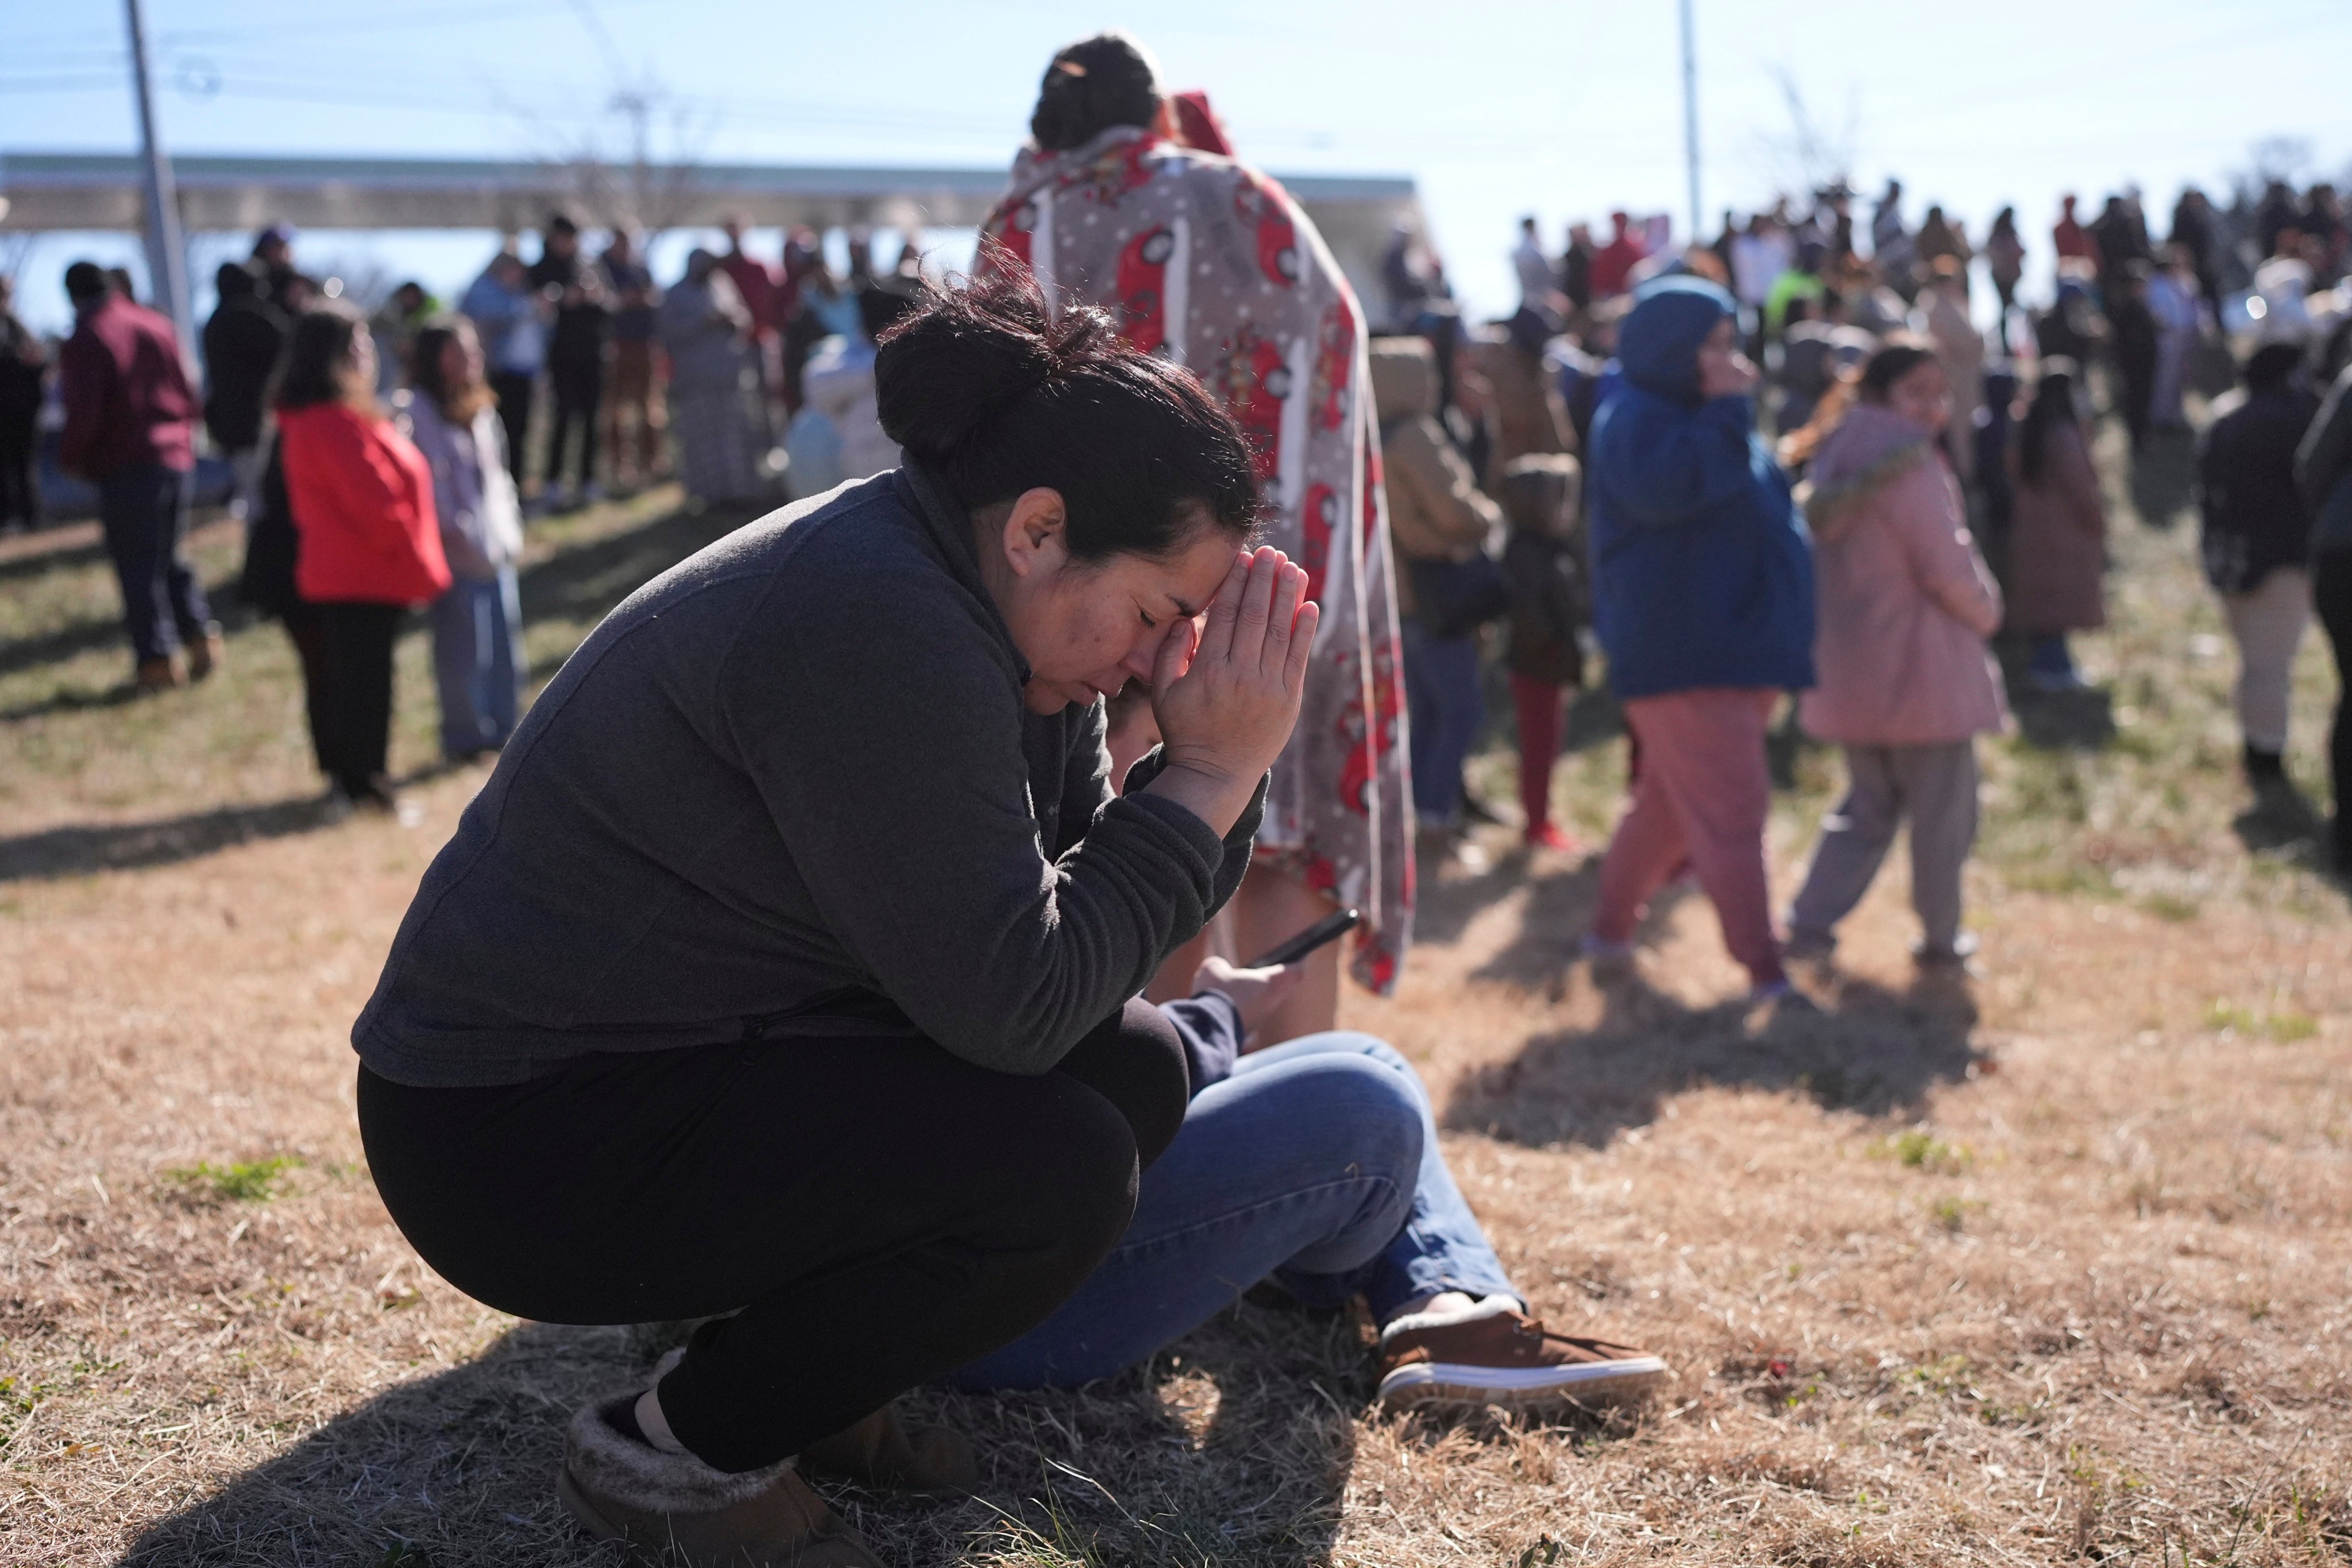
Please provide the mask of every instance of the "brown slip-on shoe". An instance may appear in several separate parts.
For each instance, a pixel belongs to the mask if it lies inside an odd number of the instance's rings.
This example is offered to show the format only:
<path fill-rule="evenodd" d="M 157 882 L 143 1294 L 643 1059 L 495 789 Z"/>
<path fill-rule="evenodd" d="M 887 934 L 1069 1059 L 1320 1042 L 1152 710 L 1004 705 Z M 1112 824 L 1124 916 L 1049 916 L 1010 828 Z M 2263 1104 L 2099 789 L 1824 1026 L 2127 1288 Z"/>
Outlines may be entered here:
<path fill-rule="evenodd" d="M 610 1401 L 577 1412 L 567 1434 L 565 1462 L 555 1481 L 559 1501 L 593 1538 L 625 1543 L 635 1560 L 650 1568 L 883 1568 L 861 1537 L 840 1520 L 795 1475 L 789 1461 L 743 1474 L 719 1471 L 689 1454 L 669 1454 L 623 1432 L 609 1418 Z"/>
<path fill-rule="evenodd" d="M 1391 1409 L 1418 1405 L 1503 1405 L 1519 1407 L 1570 1404 L 1593 1406 L 1631 1402 L 1646 1395 L 1668 1371 L 1661 1358 L 1640 1350 L 1595 1339 L 1551 1334 L 1508 1297 L 1490 1296 L 1465 1313 L 1401 1317 L 1383 1330 L 1379 1353 L 1382 1375 L 1377 1398 Z"/>
<path fill-rule="evenodd" d="M 188 640 L 185 648 L 187 662 L 186 678 L 191 684 L 206 679 L 225 660 L 225 642 L 221 632 L 215 626 L 207 628 L 200 637 Z"/>
<path fill-rule="evenodd" d="M 137 665 L 133 680 L 134 687 L 142 694 L 176 689 L 184 683 L 175 663 L 168 655 L 141 661 Z"/>
<path fill-rule="evenodd" d="M 803 1448 L 796 1459 L 801 1469 L 856 1482 L 877 1489 L 936 1496 L 967 1495 L 979 1488 L 979 1468 L 972 1445 L 960 1434 L 940 1426 L 902 1426 L 891 1406 L 886 1406 L 843 1431 Z"/>

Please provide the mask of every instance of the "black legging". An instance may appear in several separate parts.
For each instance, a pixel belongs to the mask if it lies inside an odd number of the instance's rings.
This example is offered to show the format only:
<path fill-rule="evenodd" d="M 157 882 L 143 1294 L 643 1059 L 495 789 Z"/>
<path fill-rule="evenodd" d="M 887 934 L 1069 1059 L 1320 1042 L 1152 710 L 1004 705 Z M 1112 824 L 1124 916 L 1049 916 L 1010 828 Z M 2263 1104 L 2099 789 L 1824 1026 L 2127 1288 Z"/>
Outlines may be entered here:
<path fill-rule="evenodd" d="M 324 772 L 351 796 L 362 796 L 385 780 L 394 693 L 394 645 L 405 611 L 402 605 L 330 600 L 309 605 L 309 620 L 317 639 L 318 666 L 305 670 L 312 737 Z M 289 630 L 301 652 L 305 634 L 289 622 Z"/>
<path fill-rule="evenodd" d="M 922 1039 L 788 1037 L 583 1058 L 523 1085 L 414 1089 L 360 1069 L 357 1110 L 372 1173 L 391 1215 L 425 1259 L 459 1289 L 501 1310 L 544 1321 L 613 1324 L 711 1316 L 659 1388 L 664 1415 L 681 1443 L 719 1469 L 741 1472 L 776 1461 L 1015 1338 L 1045 1318 L 1106 1257 L 1132 1215 L 1138 1174 L 1173 1142 L 1188 1097 L 1186 1061 L 1172 1026 L 1139 1000 L 1087 1035 L 1052 1072 L 1026 1078 L 982 1069 Z"/>
<path fill-rule="evenodd" d="M 579 441 L 578 482 L 583 489 L 593 482 L 598 448 L 599 413 L 603 393 L 604 369 L 600 363 L 555 367 L 551 373 L 552 411 L 549 430 L 544 480 L 551 488 L 562 482 L 565 456 L 574 431 Z"/>
<path fill-rule="evenodd" d="M 2347 816 L 2347 793 L 2352 793 L 2352 550 L 2336 550 L 2316 554 L 2313 561 L 2313 592 L 2316 612 L 2332 648 L 2340 686 L 2328 742 L 2333 809 L 2330 848 L 2335 870 L 2352 873 L 2352 816 Z"/>

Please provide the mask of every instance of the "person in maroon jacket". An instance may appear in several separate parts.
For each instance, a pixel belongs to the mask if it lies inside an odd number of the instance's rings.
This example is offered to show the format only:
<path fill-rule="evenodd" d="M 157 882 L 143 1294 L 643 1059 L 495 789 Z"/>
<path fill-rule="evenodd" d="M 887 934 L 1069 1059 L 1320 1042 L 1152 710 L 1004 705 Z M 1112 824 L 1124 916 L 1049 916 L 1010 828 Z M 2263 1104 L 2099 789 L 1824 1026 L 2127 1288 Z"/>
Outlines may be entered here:
<path fill-rule="evenodd" d="M 778 311 L 781 289 L 776 271 L 761 259 L 749 255 L 742 247 L 746 223 L 741 215 L 730 215 L 721 226 L 730 247 L 718 263 L 735 286 L 751 320 L 753 368 L 759 378 L 760 428 L 764 441 L 772 442 L 773 405 L 782 379 L 777 331 L 782 323 Z"/>
<path fill-rule="evenodd" d="M 66 421 L 59 451 L 59 467 L 98 485 L 105 541 L 119 579 L 140 689 L 157 690 L 181 683 L 174 653 L 184 646 L 187 679 L 201 680 L 218 665 L 223 644 L 201 585 L 181 555 L 194 463 L 194 430 L 200 408 L 173 328 L 166 318 L 120 295 L 96 264 L 79 260 L 65 272 L 65 286 L 77 315 L 76 328 L 58 357 Z"/>

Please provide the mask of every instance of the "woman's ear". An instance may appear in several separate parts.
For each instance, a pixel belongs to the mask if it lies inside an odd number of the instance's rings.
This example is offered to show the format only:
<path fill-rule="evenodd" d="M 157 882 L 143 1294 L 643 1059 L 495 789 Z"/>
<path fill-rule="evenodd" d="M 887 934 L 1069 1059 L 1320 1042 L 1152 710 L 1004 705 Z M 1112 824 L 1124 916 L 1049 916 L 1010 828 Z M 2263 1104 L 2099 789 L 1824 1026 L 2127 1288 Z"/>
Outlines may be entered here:
<path fill-rule="evenodd" d="M 1007 563 L 1016 577 L 1026 579 L 1037 574 L 1049 575 L 1066 560 L 1066 509 L 1059 492 L 1048 488 L 1035 488 L 1025 491 L 1013 501 L 1003 526 L 1002 540 Z"/>

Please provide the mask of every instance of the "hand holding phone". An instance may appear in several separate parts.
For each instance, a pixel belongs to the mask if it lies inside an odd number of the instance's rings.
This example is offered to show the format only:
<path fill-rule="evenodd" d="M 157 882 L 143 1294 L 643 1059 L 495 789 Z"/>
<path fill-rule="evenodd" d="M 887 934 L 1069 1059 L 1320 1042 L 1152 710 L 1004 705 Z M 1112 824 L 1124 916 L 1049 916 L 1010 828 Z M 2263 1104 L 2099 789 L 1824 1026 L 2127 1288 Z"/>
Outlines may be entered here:
<path fill-rule="evenodd" d="M 1260 968 L 1295 963 L 1318 949 L 1336 940 L 1361 922 L 1362 916 L 1357 908 L 1345 908 L 1316 922 L 1251 962 L 1248 967 Z"/>

